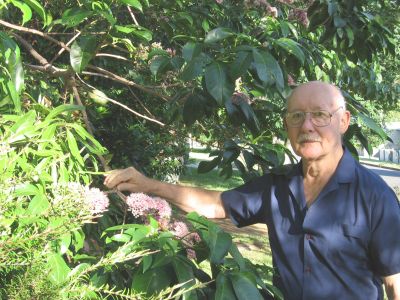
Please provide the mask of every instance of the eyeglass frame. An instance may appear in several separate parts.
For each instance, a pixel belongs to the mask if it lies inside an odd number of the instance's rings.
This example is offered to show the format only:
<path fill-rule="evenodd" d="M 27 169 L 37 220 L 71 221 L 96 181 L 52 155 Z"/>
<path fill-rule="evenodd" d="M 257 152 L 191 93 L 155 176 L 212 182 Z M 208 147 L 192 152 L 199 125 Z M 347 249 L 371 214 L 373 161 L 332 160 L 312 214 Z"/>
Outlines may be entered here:
<path fill-rule="evenodd" d="M 340 109 L 344 109 L 344 107 L 343 106 L 339 106 L 337 109 L 332 112 L 327 111 L 327 110 L 307 111 L 299 111 L 287 112 L 284 114 L 284 118 L 286 121 L 286 125 L 293 128 L 300 128 L 306 119 L 308 113 L 309 114 L 311 115 L 311 121 L 314 126 L 319 127 L 325 127 L 330 125 L 331 123 L 332 118 Z M 324 112 L 328 113 L 329 117 L 329 122 L 325 125 L 318 125 L 314 123 L 313 115 L 311 114 L 318 112 Z M 290 125 L 288 121 L 287 120 L 287 116 L 295 113 L 302 113 L 303 117 L 301 122 L 297 125 Z"/>

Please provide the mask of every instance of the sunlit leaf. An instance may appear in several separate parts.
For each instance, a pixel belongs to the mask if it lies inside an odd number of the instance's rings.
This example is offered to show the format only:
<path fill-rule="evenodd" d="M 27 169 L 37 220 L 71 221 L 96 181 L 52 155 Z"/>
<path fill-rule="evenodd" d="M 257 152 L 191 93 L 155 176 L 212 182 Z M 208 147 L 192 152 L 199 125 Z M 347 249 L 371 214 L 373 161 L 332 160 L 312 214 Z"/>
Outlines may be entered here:
<path fill-rule="evenodd" d="M 216 28 L 207 33 L 207 34 L 204 41 L 206 43 L 215 43 L 219 41 L 223 40 L 229 37 L 234 35 L 234 33 L 231 29 L 227 28 L 217 27 L 219 28 Z"/>
<path fill-rule="evenodd" d="M 214 62 L 206 67 L 205 72 L 205 77 L 206 87 L 208 91 L 213 97 L 217 102 L 218 104 L 223 105 L 226 100 L 230 99 L 233 93 L 234 89 L 234 84 L 228 79 L 226 66 L 218 62 Z"/>
<path fill-rule="evenodd" d="M 96 53 L 95 52 L 97 48 L 97 38 L 94 36 L 82 36 L 72 43 L 70 54 L 70 62 L 72 67 L 75 72 L 80 73 L 84 70 Z"/>

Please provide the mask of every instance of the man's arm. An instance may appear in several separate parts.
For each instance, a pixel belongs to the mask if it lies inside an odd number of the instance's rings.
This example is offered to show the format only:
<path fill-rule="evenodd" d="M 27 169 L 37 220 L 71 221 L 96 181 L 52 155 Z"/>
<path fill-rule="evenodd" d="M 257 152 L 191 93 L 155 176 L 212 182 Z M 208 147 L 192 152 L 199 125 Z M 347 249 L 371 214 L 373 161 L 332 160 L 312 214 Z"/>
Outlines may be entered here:
<path fill-rule="evenodd" d="M 385 286 L 385 290 L 389 300 L 400 300 L 400 273 L 392 275 L 384 277 L 383 276 L 383 281 Z"/>
<path fill-rule="evenodd" d="M 167 183 L 152 179 L 145 176 L 132 167 L 125 169 L 112 171 L 109 175 L 106 176 L 104 183 L 108 188 L 115 188 L 120 191 L 141 192 L 157 196 L 163 198 L 187 212 L 195 211 L 208 218 L 226 218 L 226 213 L 221 200 L 221 192 L 198 188 L 188 187 Z"/>

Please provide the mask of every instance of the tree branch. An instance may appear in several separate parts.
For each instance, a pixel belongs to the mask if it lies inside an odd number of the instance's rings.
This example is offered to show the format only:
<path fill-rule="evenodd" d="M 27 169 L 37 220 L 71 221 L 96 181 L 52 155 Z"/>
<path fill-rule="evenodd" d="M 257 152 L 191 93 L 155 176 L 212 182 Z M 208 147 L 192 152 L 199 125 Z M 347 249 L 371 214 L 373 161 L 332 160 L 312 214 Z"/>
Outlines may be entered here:
<path fill-rule="evenodd" d="M 40 31 L 34 29 L 30 29 L 25 27 L 16 25 L 5 21 L 0 19 L 0 25 L 2 25 L 5 27 L 17 30 L 18 31 L 32 34 L 40 36 L 58 45 L 68 51 L 70 51 L 70 48 L 65 45 L 64 43 L 57 40 L 47 34 Z"/>
<path fill-rule="evenodd" d="M 155 96 L 164 100 L 165 101 L 169 101 L 173 100 L 170 97 L 163 95 L 160 94 L 151 89 L 124 78 L 109 71 L 92 65 L 88 65 L 88 68 L 96 71 L 99 73 L 83 72 L 81 73 L 96 76 L 98 76 L 110 79 L 128 86 L 132 86 L 149 94 Z"/>

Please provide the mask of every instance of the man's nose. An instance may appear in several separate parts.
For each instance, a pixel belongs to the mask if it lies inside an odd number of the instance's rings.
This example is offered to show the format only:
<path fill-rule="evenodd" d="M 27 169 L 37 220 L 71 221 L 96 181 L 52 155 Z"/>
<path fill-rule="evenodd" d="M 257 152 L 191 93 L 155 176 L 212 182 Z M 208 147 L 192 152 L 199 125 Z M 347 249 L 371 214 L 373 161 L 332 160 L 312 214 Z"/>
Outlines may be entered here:
<path fill-rule="evenodd" d="M 311 113 L 307 112 L 306 114 L 305 112 L 304 120 L 301 126 L 302 129 L 311 130 L 309 129 L 314 129 L 314 125 L 312 121 L 312 117 Z"/>

